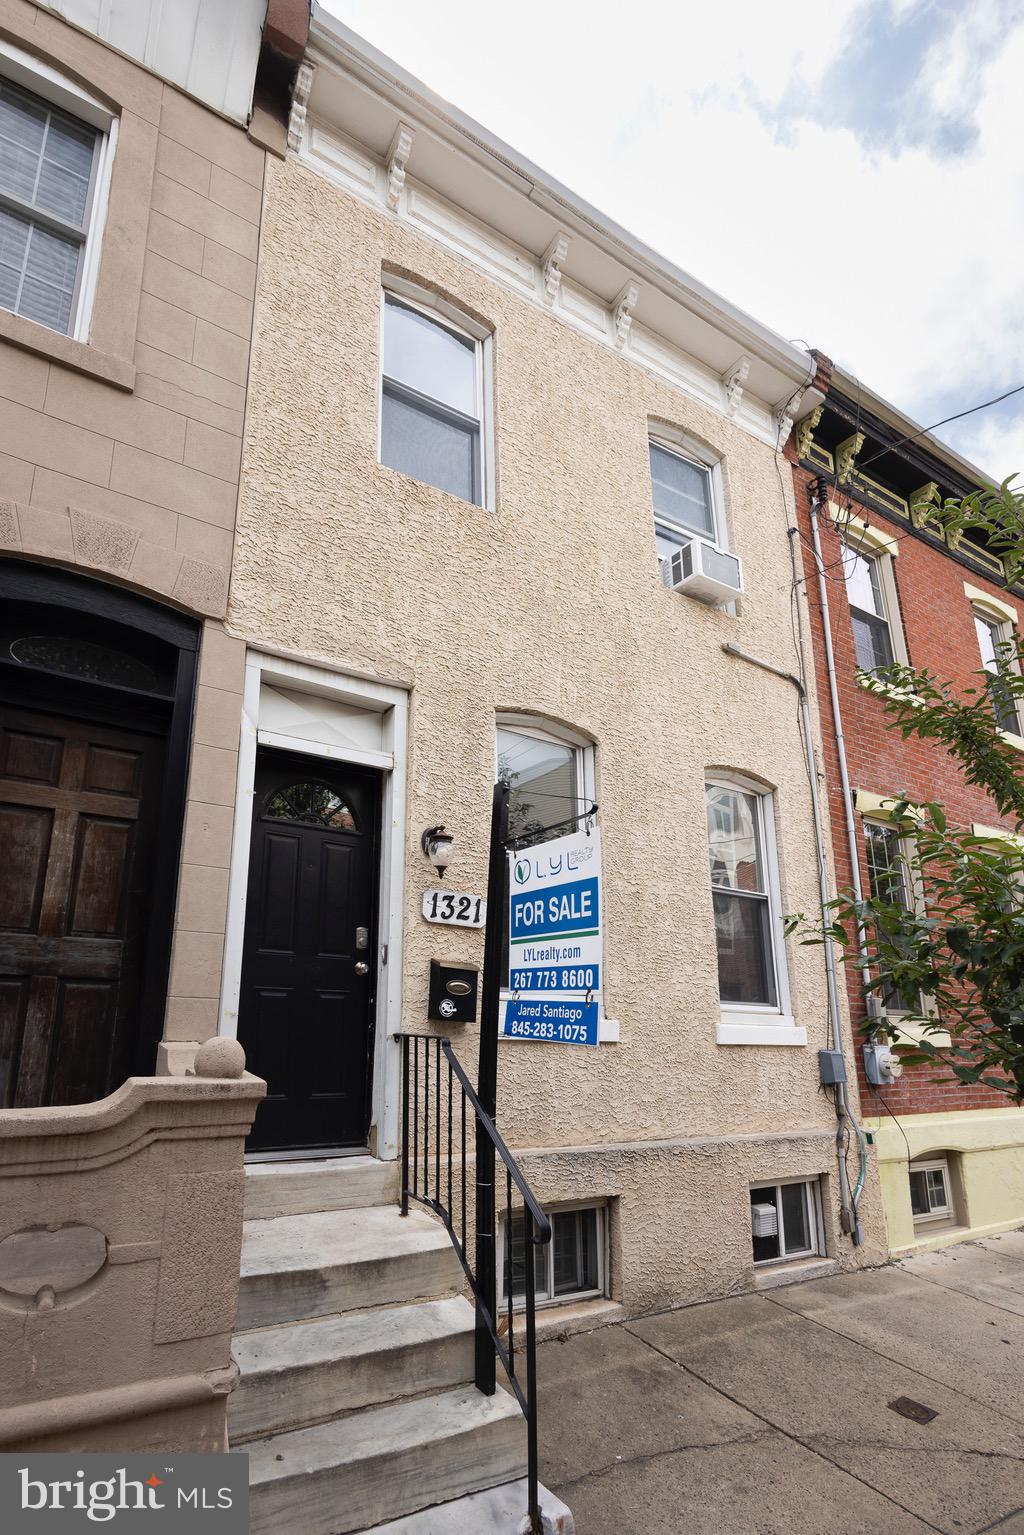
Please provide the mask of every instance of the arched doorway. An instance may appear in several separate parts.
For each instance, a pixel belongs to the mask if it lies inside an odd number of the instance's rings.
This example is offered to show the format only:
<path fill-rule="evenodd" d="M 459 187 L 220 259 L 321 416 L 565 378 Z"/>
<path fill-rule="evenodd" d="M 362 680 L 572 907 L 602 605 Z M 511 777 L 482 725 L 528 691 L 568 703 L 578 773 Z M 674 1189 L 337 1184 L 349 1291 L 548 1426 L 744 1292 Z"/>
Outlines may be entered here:
<path fill-rule="evenodd" d="M 162 1029 L 181 836 L 200 626 L 195 621 L 130 593 L 70 573 L 6 560 L 0 563 L 0 1108 L 84 1102 L 105 1096 L 131 1074 L 151 1074 Z"/>

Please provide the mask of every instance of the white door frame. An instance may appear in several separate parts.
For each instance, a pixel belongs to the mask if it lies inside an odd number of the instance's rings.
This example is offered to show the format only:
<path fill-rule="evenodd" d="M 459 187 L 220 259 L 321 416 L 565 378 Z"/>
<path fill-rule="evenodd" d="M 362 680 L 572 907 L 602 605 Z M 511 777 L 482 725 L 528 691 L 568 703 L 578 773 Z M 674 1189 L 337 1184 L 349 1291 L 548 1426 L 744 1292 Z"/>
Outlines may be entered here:
<path fill-rule="evenodd" d="M 377 1130 L 376 1152 L 383 1159 L 396 1159 L 399 1149 L 400 1050 L 396 1037 L 401 1031 L 402 942 L 408 731 L 408 694 L 402 689 L 251 650 L 246 659 L 233 838 L 228 893 L 228 906 L 218 1032 L 233 1037 L 237 1034 L 251 837 L 252 807 L 257 747 L 261 745 L 382 769 L 382 789 L 377 995 L 372 1095 L 372 1122 Z M 382 751 L 367 751 L 260 729 L 259 716 L 262 681 L 290 690 L 329 697 L 382 715 Z"/>

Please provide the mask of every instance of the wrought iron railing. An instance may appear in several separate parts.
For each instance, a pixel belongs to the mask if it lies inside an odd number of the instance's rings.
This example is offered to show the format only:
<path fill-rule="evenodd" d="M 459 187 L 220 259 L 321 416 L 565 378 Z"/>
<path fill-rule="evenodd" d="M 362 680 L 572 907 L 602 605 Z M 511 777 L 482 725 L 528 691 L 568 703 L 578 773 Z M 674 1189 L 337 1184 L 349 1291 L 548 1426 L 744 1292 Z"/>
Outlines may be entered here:
<path fill-rule="evenodd" d="M 408 1213 L 410 1199 L 422 1203 L 440 1218 L 448 1232 L 475 1301 L 475 1383 L 482 1392 L 492 1396 L 496 1388 L 496 1358 L 500 1360 L 526 1420 L 528 1455 L 528 1502 L 532 1529 L 540 1535 L 536 1362 L 536 1290 L 535 1249 L 551 1241 L 551 1225 L 487 1112 L 447 1040 L 438 1036 L 405 1034 L 402 1038 L 402 1214 Z M 505 1200 L 505 1236 L 504 1313 L 498 1314 L 498 1282 L 497 1179 L 500 1164 Z M 512 1261 L 512 1220 L 521 1202 L 524 1227 L 523 1293 L 519 1297 Z M 472 1248 L 467 1242 L 467 1217 L 472 1224 Z"/>

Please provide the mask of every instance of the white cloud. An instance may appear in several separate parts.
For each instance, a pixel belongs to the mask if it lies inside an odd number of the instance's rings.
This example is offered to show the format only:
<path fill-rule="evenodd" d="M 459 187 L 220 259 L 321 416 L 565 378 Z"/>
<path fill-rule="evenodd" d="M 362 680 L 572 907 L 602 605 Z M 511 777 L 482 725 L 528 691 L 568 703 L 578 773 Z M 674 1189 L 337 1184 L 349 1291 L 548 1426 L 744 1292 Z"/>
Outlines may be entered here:
<path fill-rule="evenodd" d="M 1019 275 L 1024 238 L 1021 84 L 1024 79 L 1024 0 L 832 0 L 792 0 L 780 7 L 740 0 L 700 8 L 637 0 L 627 9 L 575 3 L 538 13 L 455 0 L 428 7 L 412 1 L 333 0 L 328 7 L 368 40 L 657 249 L 784 334 L 819 347 L 925 425 L 1024 381 L 1024 286 Z M 996 477 L 1024 468 L 1024 395 L 992 415 L 980 414 L 939 433 Z M 881 146 L 850 107 L 873 101 L 892 135 Z M 966 129 L 962 154 L 942 153 L 942 134 L 950 125 Z"/>

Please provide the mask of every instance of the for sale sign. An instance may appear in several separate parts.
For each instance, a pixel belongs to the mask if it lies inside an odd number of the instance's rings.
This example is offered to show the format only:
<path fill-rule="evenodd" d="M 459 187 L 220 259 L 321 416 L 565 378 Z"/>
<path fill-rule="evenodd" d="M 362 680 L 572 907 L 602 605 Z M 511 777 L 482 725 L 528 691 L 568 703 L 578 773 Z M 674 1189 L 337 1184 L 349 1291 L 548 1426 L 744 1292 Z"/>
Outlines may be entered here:
<path fill-rule="evenodd" d="M 599 829 L 592 827 L 509 855 L 510 892 L 509 911 L 510 956 L 508 981 L 510 996 L 501 1031 L 506 1037 L 591 1045 L 597 1045 L 601 984 L 601 846 Z"/>

